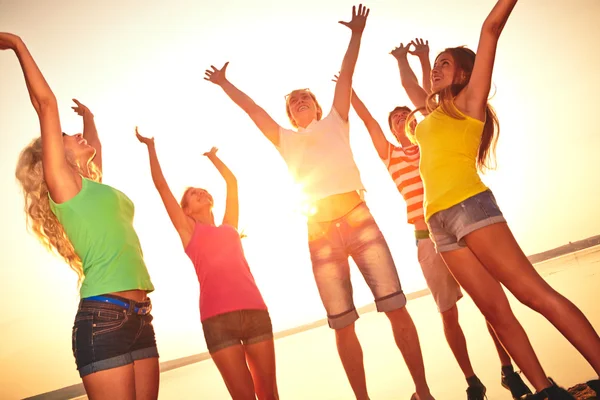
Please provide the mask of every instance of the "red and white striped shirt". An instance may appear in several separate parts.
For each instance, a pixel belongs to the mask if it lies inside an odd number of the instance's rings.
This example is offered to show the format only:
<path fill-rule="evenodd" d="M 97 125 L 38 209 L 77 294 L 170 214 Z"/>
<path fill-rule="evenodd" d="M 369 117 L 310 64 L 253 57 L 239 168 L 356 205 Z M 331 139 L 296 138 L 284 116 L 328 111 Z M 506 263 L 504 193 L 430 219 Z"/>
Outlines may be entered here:
<path fill-rule="evenodd" d="M 396 147 L 389 143 L 388 157 L 383 160 L 391 176 L 399 191 L 405 200 L 407 205 L 407 215 L 408 223 L 413 224 L 417 221 L 424 218 L 423 202 L 424 196 L 423 184 L 419 172 L 420 151 L 418 146 L 414 145 L 406 147 Z"/>

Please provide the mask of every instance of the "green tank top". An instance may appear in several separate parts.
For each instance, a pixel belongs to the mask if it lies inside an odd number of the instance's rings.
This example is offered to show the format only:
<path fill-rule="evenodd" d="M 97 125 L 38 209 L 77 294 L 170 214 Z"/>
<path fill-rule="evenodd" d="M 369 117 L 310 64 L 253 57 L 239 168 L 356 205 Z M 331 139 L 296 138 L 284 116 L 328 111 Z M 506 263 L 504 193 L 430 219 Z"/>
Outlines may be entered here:
<path fill-rule="evenodd" d="M 82 177 L 82 187 L 79 193 L 64 203 L 57 204 L 49 196 L 50 208 L 62 225 L 77 254 L 82 259 L 84 278 L 80 291 L 81 298 L 115 292 L 138 289 L 152 292 L 154 288 L 145 264 L 139 239 L 133 227 L 134 206 L 131 200 L 123 193 L 109 186 Z"/>

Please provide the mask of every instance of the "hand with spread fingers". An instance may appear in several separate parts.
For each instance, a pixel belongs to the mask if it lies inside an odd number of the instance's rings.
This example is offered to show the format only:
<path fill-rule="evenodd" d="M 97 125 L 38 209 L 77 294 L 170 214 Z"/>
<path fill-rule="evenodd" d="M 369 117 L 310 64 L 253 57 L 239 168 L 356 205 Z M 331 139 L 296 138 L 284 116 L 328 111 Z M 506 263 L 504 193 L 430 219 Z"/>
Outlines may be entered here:
<path fill-rule="evenodd" d="M 355 6 L 353 6 L 352 13 L 352 19 L 348 22 L 343 21 L 339 21 L 339 23 L 349 28 L 354 33 L 362 33 L 365 27 L 367 18 L 369 14 L 370 10 L 366 7 L 361 4 L 358 7 L 358 13 Z"/>
<path fill-rule="evenodd" d="M 220 85 L 227 81 L 226 74 L 226 70 L 229 63 L 230 62 L 226 62 L 221 69 L 217 69 L 214 65 L 211 65 L 212 70 L 208 68 L 205 72 L 205 76 L 204 79 L 213 83 L 217 85 Z"/>
<path fill-rule="evenodd" d="M 406 57 L 410 50 L 410 48 L 412 44 L 412 42 L 406 45 L 406 46 L 402 43 L 397 47 L 393 49 L 390 53 L 393 56 L 398 60 L 399 60 Z"/>
<path fill-rule="evenodd" d="M 413 47 L 414 45 L 414 50 L 409 50 L 409 53 L 416 56 L 421 57 L 428 57 L 429 55 L 429 47 L 428 40 L 424 40 L 420 38 L 416 38 L 410 43 Z"/>

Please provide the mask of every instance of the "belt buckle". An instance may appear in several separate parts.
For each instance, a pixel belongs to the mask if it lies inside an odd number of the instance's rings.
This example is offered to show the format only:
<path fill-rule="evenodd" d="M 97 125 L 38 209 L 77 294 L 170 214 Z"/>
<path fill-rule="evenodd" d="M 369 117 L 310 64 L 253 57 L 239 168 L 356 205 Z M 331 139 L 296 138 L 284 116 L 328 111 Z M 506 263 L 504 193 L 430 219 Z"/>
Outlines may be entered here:
<path fill-rule="evenodd" d="M 151 305 L 147 305 L 149 306 L 140 307 L 136 307 L 137 309 L 137 314 L 141 315 L 145 315 L 149 314 L 152 308 Z"/>

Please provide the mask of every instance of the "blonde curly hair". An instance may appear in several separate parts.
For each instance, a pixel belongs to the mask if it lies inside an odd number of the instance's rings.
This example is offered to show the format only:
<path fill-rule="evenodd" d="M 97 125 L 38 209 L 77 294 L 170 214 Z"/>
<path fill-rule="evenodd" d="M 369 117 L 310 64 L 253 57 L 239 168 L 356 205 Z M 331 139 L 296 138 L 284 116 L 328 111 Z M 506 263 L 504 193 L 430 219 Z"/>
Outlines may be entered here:
<path fill-rule="evenodd" d="M 76 253 L 62 226 L 50 208 L 48 188 L 43 176 L 42 153 L 42 139 L 38 137 L 22 150 L 18 160 L 15 174 L 22 188 L 24 199 L 24 208 L 28 227 L 48 250 L 61 256 L 78 276 L 78 284 L 80 285 L 84 276 L 81 258 Z M 101 173 L 94 163 L 90 161 L 86 172 L 67 154 L 67 161 L 82 175 L 89 179 L 100 181 Z"/>

